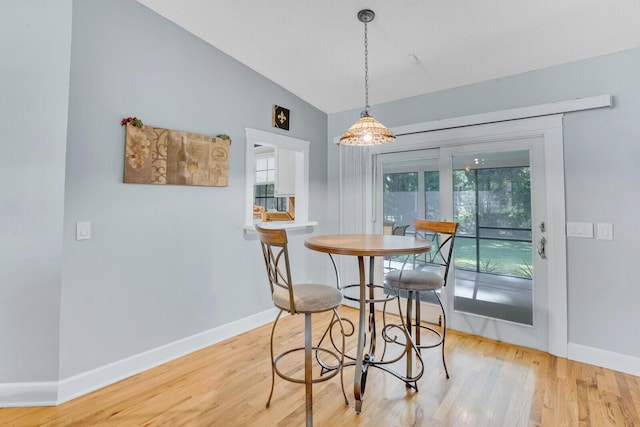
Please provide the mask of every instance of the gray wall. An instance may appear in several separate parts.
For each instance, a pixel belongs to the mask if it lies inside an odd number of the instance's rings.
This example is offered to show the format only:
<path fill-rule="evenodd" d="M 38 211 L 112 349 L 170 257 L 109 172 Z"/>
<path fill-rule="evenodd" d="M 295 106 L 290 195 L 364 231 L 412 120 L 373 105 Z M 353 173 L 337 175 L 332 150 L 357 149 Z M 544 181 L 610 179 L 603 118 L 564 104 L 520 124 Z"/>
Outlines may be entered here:
<path fill-rule="evenodd" d="M 3 58 L 2 73 L 2 178 L 0 222 L 2 255 L 0 273 L 0 383 L 50 381 L 67 378 L 272 308 L 258 241 L 244 234 L 244 128 L 250 127 L 310 140 L 310 213 L 321 225 L 326 221 L 327 115 L 133 0 L 89 0 L 58 2 L 29 0 L 4 2 L 0 27 Z M 211 135 L 226 133 L 232 137 L 229 186 L 220 188 L 123 184 L 124 132 L 119 120 L 134 114 L 150 125 Z M 326 277 L 325 264 L 303 247 L 304 232 L 290 238 L 295 278 L 304 281 Z M 291 128 L 289 132 L 271 128 L 271 108 L 274 103 L 291 109 Z M 92 239 L 75 241 L 76 221 L 92 222 Z"/>
<path fill-rule="evenodd" d="M 245 126 L 281 133 L 311 141 L 311 188 L 315 192 L 310 211 L 322 212 L 326 178 L 326 115 L 219 51 L 132 0 L 107 1 L 74 1 L 65 204 L 63 274 L 61 306 L 61 379 L 248 316 L 272 307 L 261 253 L 257 241 L 243 238 L 245 150 L 244 132 Z M 119 125 L 122 117 L 136 115 L 150 125 L 211 135 L 226 133 L 232 138 L 228 187 L 190 187 L 123 184 L 124 129 Z M 324 269 L 304 269 L 305 255 L 301 237 L 292 239 L 293 256 L 300 266 L 294 274 L 303 281 L 317 273 L 324 275 Z M 271 110 L 274 103 L 291 109 L 291 132 L 271 129 Z M 92 240 L 74 241 L 75 222 L 92 221 Z"/>
<path fill-rule="evenodd" d="M 65 160 L 71 29 L 71 0 L 52 1 L 2 1 L 0 18 L 0 147 L 0 383 L 28 381 L 49 381 L 58 379 L 59 309 L 60 301 Z"/>
<path fill-rule="evenodd" d="M 638 216 L 640 209 L 640 195 L 636 185 L 637 163 L 640 158 L 640 85 L 640 48 L 600 57 L 440 92 L 377 105 L 372 108 L 372 115 L 390 127 L 592 96 L 611 94 L 614 98 L 614 108 L 566 114 L 564 122 L 566 206 L 567 221 L 614 223 L 614 241 L 568 238 L 568 254 L 569 342 L 640 358 L 640 340 L 633 338 L 633 328 L 640 323 L 638 272 L 637 256 L 640 231 Z M 329 139 L 340 135 L 358 118 L 359 110 L 329 115 Z M 329 187 L 337 186 L 338 168 L 338 148 L 329 144 Z M 339 212 L 337 194 L 328 201 L 332 212 Z"/>

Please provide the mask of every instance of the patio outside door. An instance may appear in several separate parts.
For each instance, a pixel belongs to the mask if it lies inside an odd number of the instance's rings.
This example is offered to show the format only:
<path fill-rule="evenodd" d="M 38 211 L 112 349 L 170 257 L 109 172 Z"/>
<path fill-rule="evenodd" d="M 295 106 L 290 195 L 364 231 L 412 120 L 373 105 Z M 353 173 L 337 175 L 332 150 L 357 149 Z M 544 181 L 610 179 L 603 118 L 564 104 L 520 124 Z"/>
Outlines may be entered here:
<path fill-rule="evenodd" d="M 547 277 L 545 260 L 537 251 L 543 252 L 545 199 L 543 143 L 535 138 L 464 144 L 427 150 L 382 154 L 378 156 L 378 168 L 381 172 L 382 212 L 385 223 L 393 229 L 409 224 L 406 233 L 413 233 L 413 218 L 453 220 L 459 223 L 454 252 L 454 269 L 450 271 L 447 287 L 441 293 L 448 312 L 448 327 L 487 337 L 543 350 L 547 349 Z M 399 259 L 386 259 L 383 268 L 399 268 L 401 264 Z M 422 298 L 427 313 L 437 313 L 428 306 L 435 299 L 428 295 Z"/>

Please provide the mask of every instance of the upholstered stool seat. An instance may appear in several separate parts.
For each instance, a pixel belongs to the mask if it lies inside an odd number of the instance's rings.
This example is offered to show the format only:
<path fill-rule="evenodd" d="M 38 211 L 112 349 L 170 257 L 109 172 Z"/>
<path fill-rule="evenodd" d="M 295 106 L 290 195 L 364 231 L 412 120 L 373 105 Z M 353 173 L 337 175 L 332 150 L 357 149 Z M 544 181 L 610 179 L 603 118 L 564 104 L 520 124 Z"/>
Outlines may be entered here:
<path fill-rule="evenodd" d="M 436 290 L 442 288 L 445 282 L 441 275 L 428 271 L 406 270 L 407 271 L 397 270 L 393 270 L 386 275 L 386 280 L 388 284 L 397 289 L 404 290 L 421 291 Z"/>
<path fill-rule="evenodd" d="M 294 304 L 297 312 L 303 312 L 316 313 L 331 310 L 338 307 L 342 301 L 342 293 L 336 288 L 323 284 L 298 284 L 293 286 Z M 290 299 L 288 290 L 282 288 L 278 288 L 274 290 L 272 297 L 275 306 L 283 310 L 289 310 L 290 306 Z"/>

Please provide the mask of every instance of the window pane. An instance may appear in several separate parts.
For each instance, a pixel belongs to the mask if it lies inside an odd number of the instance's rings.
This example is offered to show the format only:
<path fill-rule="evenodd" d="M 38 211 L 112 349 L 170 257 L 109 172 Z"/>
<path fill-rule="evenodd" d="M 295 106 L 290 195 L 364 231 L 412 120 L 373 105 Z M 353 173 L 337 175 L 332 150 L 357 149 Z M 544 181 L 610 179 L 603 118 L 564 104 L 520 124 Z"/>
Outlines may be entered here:
<path fill-rule="evenodd" d="M 267 182 L 267 172 L 265 171 L 256 171 L 256 182 L 258 183 Z"/>
<path fill-rule="evenodd" d="M 506 151 L 495 153 L 467 153 L 453 157 L 454 211 L 455 218 L 459 223 L 458 235 L 455 242 L 455 288 L 454 309 L 460 311 L 531 325 L 533 320 L 532 279 L 531 205 L 529 151 Z"/>
<path fill-rule="evenodd" d="M 475 171 L 462 169 L 462 170 L 453 170 L 454 203 L 454 218 L 459 224 L 457 236 L 476 236 L 476 212 Z"/>
<path fill-rule="evenodd" d="M 439 173 L 437 169 L 433 171 L 424 171 L 425 199 L 425 219 L 437 221 L 441 218 L 440 211 Z"/>
<path fill-rule="evenodd" d="M 482 169 L 477 171 L 479 212 L 479 226 L 486 227 L 519 228 L 531 229 L 531 199 L 529 174 L 531 169 L 527 166 L 514 168 L 498 168 Z"/>
<path fill-rule="evenodd" d="M 412 225 L 415 218 L 418 217 L 418 172 L 404 172 L 402 173 L 392 173 L 384 174 L 383 181 L 384 188 L 383 211 L 384 219 L 393 222 L 395 226 L 406 225 Z"/>
<path fill-rule="evenodd" d="M 256 170 L 266 170 L 267 168 L 267 158 L 257 158 L 256 161 Z"/>

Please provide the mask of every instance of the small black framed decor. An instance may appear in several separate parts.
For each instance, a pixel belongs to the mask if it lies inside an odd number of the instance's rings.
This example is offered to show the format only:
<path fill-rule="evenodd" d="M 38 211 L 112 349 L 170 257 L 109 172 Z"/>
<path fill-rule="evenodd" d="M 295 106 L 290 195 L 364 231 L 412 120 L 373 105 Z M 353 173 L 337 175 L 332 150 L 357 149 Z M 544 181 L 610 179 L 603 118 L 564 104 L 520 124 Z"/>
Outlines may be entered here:
<path fill-rule="evenodd" d="M 273 105 L 272 123 L 273 127 L 289 131 L 290 121 L 290 110 L 286 108 L 277 105 Z"/>

